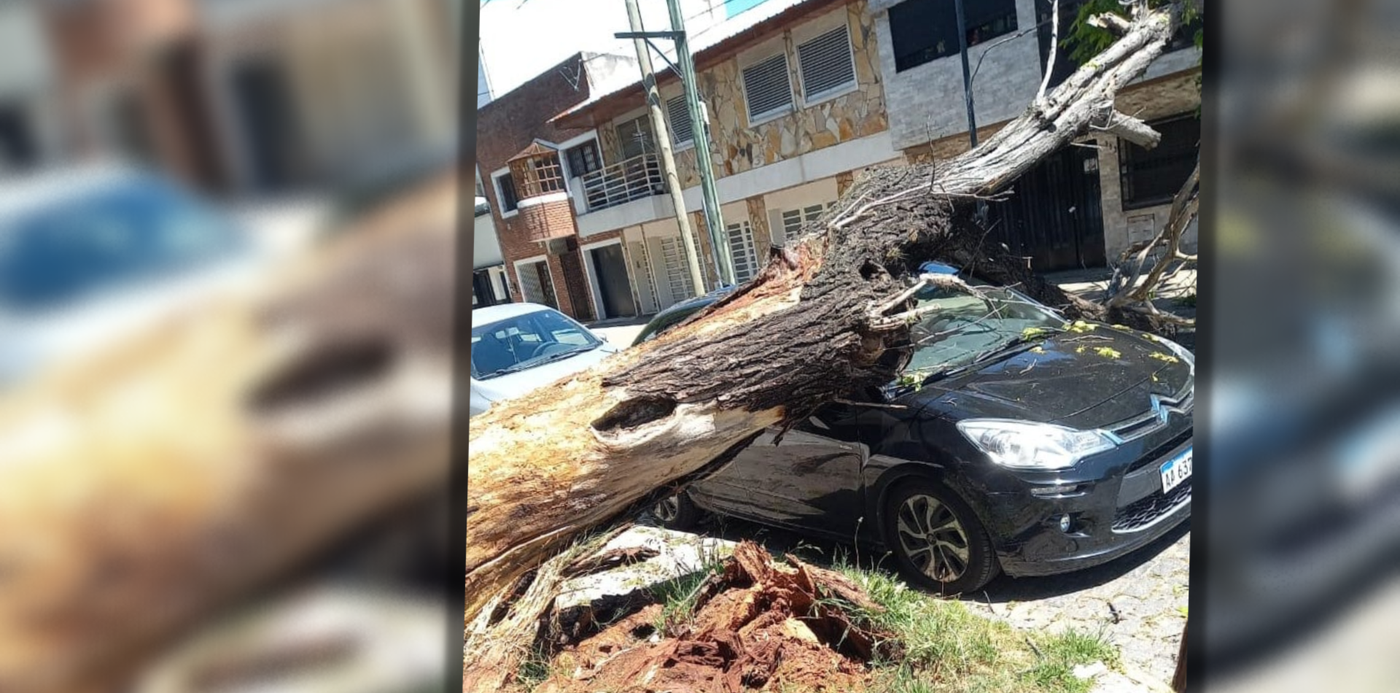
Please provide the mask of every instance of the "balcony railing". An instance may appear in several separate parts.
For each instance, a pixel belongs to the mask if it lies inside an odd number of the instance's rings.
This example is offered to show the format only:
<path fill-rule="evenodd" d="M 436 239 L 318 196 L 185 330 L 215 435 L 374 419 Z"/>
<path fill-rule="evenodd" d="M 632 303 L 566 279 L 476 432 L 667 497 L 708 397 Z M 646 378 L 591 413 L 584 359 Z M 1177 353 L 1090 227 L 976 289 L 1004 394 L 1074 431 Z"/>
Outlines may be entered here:
<path fill-rule="evenodd" d="M 649 196 L 664 194 L 668 192 L 658 158 L 651 154 L 643 154 L 611 165 L 583 176 L 582 180 L 588 212 L 604 209 Z"/>

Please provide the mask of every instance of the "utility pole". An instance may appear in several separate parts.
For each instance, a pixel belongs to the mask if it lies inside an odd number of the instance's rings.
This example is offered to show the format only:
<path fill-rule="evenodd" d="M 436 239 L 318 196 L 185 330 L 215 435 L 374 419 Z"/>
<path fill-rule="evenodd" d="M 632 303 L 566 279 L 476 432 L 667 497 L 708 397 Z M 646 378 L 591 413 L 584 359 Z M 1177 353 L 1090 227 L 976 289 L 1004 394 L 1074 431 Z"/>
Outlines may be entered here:
<path fill-rule="evenodd" d="M 720 271 L 719 282 L 724 285 L 736 284 L 733 263 L 728 243 L 723 238 L 725 233 L 717 190 L 715 184 L 711 155 L 708 116 L 699 94 L 693 57 L 689 48 L 684 22 L 678 0 L 667 0 L 672 30 L 675 35 L 676 52 L 690 116 L 698 171 L 700 177 L 705 218 L 708 232 Z"/>
<path fill-rule="evenodd" d="M 956 18 L 958 28 L 962 70 L 965 89 L 965 98 L 971 147 L 975 148 L 977 144 L 977 129 L 974 110 L 974 101 L 970 73 L 964 7 L 964 0 L 955 0 Z"/>
<path fill-rule="evenodd" d="M 978 143 L 974 104 L 973 88 L 970 73 L 964 5 L 964 0 L 955 0 L 956 18 L 958 29 L 961 62 L 965 91 L 965 96 L 970 142 L 970 148 L 975 149 Z M 984 226 L 988 217 L 988 207 L 985 200 L 977 200 L 975 218 Z"/>
<path fill-rule="evenodd" d="M 700 268 L 698 248 L 688 221 L 684 200 L 675 165 L 670 134 L 665 123 L 655 76 L 646 39 L 634 38 L 633 42 L 639 61 L 652 127 L 660 152 L 662 166 L 672 201 L 681 235 L 694 288 L 698 295 L 704 293 L 707 285 Z M 637 0 L 625 0 L 631 29 L 636 33 L 644 32 Z"/>

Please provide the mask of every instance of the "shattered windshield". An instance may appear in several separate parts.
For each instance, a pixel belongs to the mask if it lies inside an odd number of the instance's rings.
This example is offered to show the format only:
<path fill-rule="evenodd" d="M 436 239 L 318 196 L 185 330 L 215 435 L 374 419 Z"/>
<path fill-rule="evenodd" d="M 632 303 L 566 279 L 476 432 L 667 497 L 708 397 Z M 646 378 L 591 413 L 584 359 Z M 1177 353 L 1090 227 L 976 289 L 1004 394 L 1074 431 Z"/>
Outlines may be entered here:
<path fill-rule="evenodd" d="M 915 345 L 914 353 L 899 381 L 904 384 L 921 383 L 930 376 L 969 365 L 977 360 L 1019 343 L 1064 330 L 1067 322 L 1044 306 L 1017 292 L 1004 288 L 981 286 L 982 296 L 974 296 L 958 291 L 931 288 L 919 295 L 918 308 L 936 308 L 911 328 L 911 338 Z"/>

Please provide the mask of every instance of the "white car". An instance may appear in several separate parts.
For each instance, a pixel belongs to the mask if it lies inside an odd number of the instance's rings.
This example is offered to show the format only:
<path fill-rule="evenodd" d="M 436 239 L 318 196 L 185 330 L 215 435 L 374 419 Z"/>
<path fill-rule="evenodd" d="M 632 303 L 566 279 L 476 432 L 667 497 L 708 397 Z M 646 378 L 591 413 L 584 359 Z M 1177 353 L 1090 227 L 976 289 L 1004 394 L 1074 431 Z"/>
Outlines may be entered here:
<path fill-rule="evenodd" d="M 519 396 L 589 368 L 619 350 L 603 338 L 553 308 L 533 303 L 512 303 L 477 309 L 472 312 L 470 415 L 475 416 L 485 411 L 495 402 Z"/>
<path fill-rule="evenodd" d="M 274 255 L 239 225 L 191 193 L 156 175 L 111 164 L 54 171 L 0 183 L 0 393 L 30 379 L 53 363 L 70 360 L 96 350 L 215 293 L 255 284 Z"/>

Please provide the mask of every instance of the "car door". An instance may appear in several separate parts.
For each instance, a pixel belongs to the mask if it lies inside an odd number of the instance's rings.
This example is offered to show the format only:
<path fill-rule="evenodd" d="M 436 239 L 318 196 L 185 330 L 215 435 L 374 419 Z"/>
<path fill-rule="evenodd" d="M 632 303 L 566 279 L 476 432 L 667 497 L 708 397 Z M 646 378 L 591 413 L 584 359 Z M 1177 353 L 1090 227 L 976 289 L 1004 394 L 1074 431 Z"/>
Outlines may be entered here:
<path fill-rule="evenodd" d="M 858 528 L 863 508 L 861 472 L 868 450 L 861 441 L 859 428 L 862 417 L 858 407 L 844 404 L 830 404 L 789 430 L 778 445 L 774 445 L 777 429 L 769 428 L 721 471 L 691 487 L 692 497 L 701 505 L 720 513 L 850 539 Z"/>

